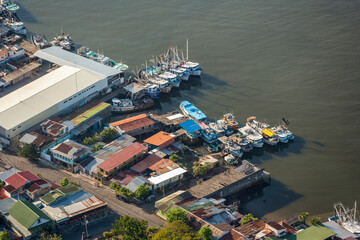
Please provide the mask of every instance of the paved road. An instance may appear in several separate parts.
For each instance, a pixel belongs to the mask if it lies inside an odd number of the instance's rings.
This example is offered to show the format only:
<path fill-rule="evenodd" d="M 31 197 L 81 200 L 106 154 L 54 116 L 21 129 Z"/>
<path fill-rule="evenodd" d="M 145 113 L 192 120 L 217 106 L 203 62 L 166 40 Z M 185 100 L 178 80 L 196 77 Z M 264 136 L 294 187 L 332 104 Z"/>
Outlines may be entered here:
<path fill-rule="evenodd" d="M 128 204 L 116 198 L 112 190 L 104 186 L 100 187 L 94 186 L 94 182 L 89 179 L 78 174 L 72 174 L 65 170 L 60 170 L 51 166 L 40 161 L 33 162 L 26 159 L 18 156 L 0 152 L 0 161 L 8 164 L 20 170 L 24 171 L 29 170 L 35 174 L 40 173 L 42 177 L 43 177 L 55 183 L 59 183 L 64 177 L 68 177 L 70 181 L 80 183 L 81 187 L 86 191 L 100 198 L 108 203 L 108 207 L 117 214 L 121 216 L 126 215 L 140 219 L 148 221 L 149 226 L 160 227 L 165 225 L 165 222 L 160 218 L 153 214 L 153 207 L 147 205 L 141 208 L 132 204 Z M 109 228 L 112 226 L 108 226 Z"/>

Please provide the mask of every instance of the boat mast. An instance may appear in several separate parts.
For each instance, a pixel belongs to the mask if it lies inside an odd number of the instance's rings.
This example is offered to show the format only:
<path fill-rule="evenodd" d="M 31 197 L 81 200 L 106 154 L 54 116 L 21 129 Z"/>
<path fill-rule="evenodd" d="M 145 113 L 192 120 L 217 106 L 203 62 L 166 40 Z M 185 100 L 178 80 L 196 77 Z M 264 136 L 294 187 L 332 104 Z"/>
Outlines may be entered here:
<path fill-rule="evenodd" d="M 354 206 L 354 223 L 356 221 L 356 217 L 357 205 L 357 201 L 355 201 Z"/>
<path fill-rule="evenodd" d="M 188 37 L 186 40 L 186 59 L 188 62 L 189 57 L 188 59 Z"/>

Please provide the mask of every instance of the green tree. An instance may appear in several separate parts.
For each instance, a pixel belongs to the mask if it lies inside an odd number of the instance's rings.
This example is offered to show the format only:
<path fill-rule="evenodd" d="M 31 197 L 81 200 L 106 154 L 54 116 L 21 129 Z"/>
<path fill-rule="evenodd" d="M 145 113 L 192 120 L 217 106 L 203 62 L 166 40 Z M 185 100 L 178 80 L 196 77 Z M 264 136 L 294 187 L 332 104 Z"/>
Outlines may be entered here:
<path fill-rule="evenodd" d="M 305 224 L 306 220 L 309 215 L 309 213 L 307 212 L 303 212 L 298 216 L 298 220 L 302 223 Z"/>
<path fill-rule="evenodd" d="M 10 235 L 7 231 L 4 231 L 0 232 L 0 240 L 10 240 Z"/>
<path fill-rule="evenodd" d="M 56 234 L 57 233 L 53 234 L 49 234 L 44 232 L 42 234 L 41 232 L 40 238 L 37 240 L 62 240 L 62 237 L 61 236 Z"/>
<path fill-rule="evenodd" d="M 243 225 L 246 224 L 246 223 L 258 220 L 258 218 L 256 218 L 250 213 L 245 215 L 244 215 L 240 222 L 242 226 Z"/>
<path fill-rule="evenodd" d="M 100 133 L 100 136 L 105 140 L 103 141 L 108 141 L 112 140 L 118 136 L 118 132 L 113 128 L 107 127 L 109 128 L 107 128 Z"/>
<path fill-rule="evenodd" d="M 0 184 L 0 191 L 3 186 L 3 183 L 1 181 Z"/>
<path fill-rule="evenodd" d="M 106 239 L 111 239 L 109 238 L 113 237 L 113 232 L 112 232 L 107 231 L 103 232 L 103 237 Z"/>
<path fill-rule="evenodd" d="M 30 159 L 34 160 L 38 158 L 39 158 L 39 153 L 38 153 L 34 144 L 27 144 L 18 152 L 17 153 L 18 156 L 21 156 Z"/>
<path fill-rule="evenodd" d="M 149 186 L 145 185 L 140 185 L 142 186 L 139 186 L 135 193 L 136 197 L 140 198 L 138 199 L 143 199 L 147 198 L 150 194 Z"/>
<path fill-rule="evenodd" d="M 165 216 L 167 221 L 168 222 L 170 223 L 179 220 L 186 221 L 187 217 L 187 212 L 185 210 L 178 208 L 173 208 L 166 212 Z"/>
<path fill-rule="evenodd" d="M 96 144 L 94 144 L 91 151 L 93 152 L 93 153 L 98 151 L 102 149 L 102 148 L 105 146 L 99 143 Z"/>
<path fill-rule="evenodd" d="M 193 233 L 191 233 L 191 229 L 185 222 L 181 220 L 177 220 L 170 223 L 164 228 L 158 231 L 152 238 L 152 240 L 194 240 L 200 239 Z"/>
<path fill-rule="evenodd" d="M 143 220 L 140 221 L 135 218 L 133 218 L 128 216 L 124 216 L 117 219 L 116 219 L 113 225 L 114 231 L 113 231 L 116 236 L 121 236 L 121 239 L 126 240 L 144 240 L 148 239 L 147 232 L 147 228 L 148 224 L 147 221 Z"/>
<path fill-rule="evenodd" d="M 176 154 L 171 154 L 169 158 L 171 161 L 176 162 L 179 160 L 179 156 Z"/>
<path fill-rule="evenodd" d="M 321 218 L 319 217 L 314 217 L 310 219 L 309 222 L 310 225 L 316 225 L 321 223 Z"/>
<path fill-rule="evenodd" d="M 150 236 L 152 236 L 156 234 L 156 233 L 161 229 L 156 227 L 152 227 L 148 226 L 146 232 L 147 230 L 147 235 Z"/>
<path fill-rule="evenodd" d="M 200 239 L 207 240 L 211 240 L 213 237 L 211 229 L 208 227 L 204 227 L 204 226 L 197 232 L 197 236 L 198 235 Z"/>
<path fill-rule="evenodd" d="M 60 185 L 63 187 L 68 185 L 69 183 L 69 179 L 66 177 L 65 176 L 61 182 L 60 180 Z"/>
<path fill-rule="evenodd" d="M 82 143 L 85 145 L 91 145 L 96 143 L 98 141 L 93 138 L 95 137 L 86 137 L 83 141 Z"/>
<path fill-rule="evenodd" d="M 198 177 L 203 176 L 207 174 L 209 168 L 207 166 L 203 165 L 200 165 L 193 168 L 193 175 L 194 177 Z"/>

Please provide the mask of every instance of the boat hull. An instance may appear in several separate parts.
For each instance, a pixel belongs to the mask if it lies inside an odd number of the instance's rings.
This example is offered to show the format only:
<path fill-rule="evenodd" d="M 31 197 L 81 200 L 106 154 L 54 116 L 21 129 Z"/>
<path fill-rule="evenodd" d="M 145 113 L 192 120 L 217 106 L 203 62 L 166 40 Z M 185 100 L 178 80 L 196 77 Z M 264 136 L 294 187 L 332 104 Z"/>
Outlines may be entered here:
<path fill-rule="evenodd" d="M 178 76 L 179 80 L 184 81 L 189 81 L 189 74 L 183 74 L 183 75 L 179 77 Z"/>
<path fill-rule="evenodd" d="M 264 143 L 268 144 L 269 145 L 273 146 L 278 145 L 276 144 L 280 141 L 273 141 L 266 139 L 264 139 Z"/>
<path fill-rule="evenodd" d="M 153 100 L 150 101 L 137 106 L 131 107 L 119 107 L 111 106 L 111 111 L 115 113 L 128 113 L 133 112 L 140 111 L 153 107 L 155 103 L 154 102 Z"/>
<path fill-rule="evenodd" d="M 160 92 L 153 93 L 145 92 L 145 96 L 149 97 L 153 99 L 159 99 L 160 97 Z"/>
<path fill-rule="evenodd" d="M 193 76 L 200 76 L 202 72 L 202 70 L 200 69 L 198 69 L 194 71 L 190 74 Z"/>
<path fill-rule="evenodd" d="M 258 148 L 262 148 L 264 143 L 265 142 L 258 143 L 252 142 L 252 146 Z"/>

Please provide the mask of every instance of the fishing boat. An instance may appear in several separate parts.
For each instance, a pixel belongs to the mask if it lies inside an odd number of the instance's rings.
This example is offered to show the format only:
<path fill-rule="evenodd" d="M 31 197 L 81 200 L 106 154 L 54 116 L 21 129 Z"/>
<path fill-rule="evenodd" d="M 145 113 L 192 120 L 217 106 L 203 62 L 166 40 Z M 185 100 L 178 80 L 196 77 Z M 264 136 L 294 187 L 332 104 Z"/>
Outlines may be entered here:
<path fill-rule="evenodd" d="M 64 49 L 69 51 L 75 47 L 75 43 L 70 36 L 70 34 L 65 35 L 67 34 L 61 33 L 63 34 L 58 34 L 58 36 L 54 37 L 54 40 L 50 43 L 55 46 L 59 46 L 63 48 Z"/>
<path fill-rule="evenodd" d="M 253 147 L 261 148 L 263 146 L 264 142 L 262 135 L 260 134 L 252 128 L 249 126 L 247 125 L 239 129 L 239 132 L 244 136 L 251 142 Z"/>
<path fill-rule="evenodd" d="M 187 69 L 188 70 L 190 75 L 195 76 L 200 76 L 202 72 L 202 70 L 200 66 L 199 67 L 199 63 L 187 61 L 180 67 Z"/>
<path fill-rule="evenodd" d="M 8 27 L 13 32 L 17 34 L 26 35 L 27 33 L 27 29 L 25 27 L 23 22 L 14 21 L 16 20 L 12 19 L 11 21 L 7 19 L 4 21 L 4 25 Z"/>
<path fill-rule="evenodd" d="M 210 143 L 204 142 L 203 145 L 205 149 L 211 153 L 215 153 L 220 151 L 221 150 L 220 146 L 215 143 Z"/>
<path fill-rule="evenodd" d="M 164 93 L 170 93 L 172 88 L 172 87 L 169 83 L 169 81 L 155 77 L 150 77 L 146 80 L 150 83 L 157 85 L 161 92 Z"/>
<path fill-rule="evenodd" d="M 279 141 L 277 134 L 270 129 L 270 125 L 266 124 L 267 123 L 260 122 L 256 120 L 256 117 L 249 117 L 247 120 L 247 124 L 254 129 L 259 132 L 263 136 L 264 142 L 270 145 L 276 145 Z"/>
<path fill-rule="evenodd" d="M 219 138 L 220 137 L 221 137 L 225 135 L 225 131 L 221 126 L 214 122 L 212 122 L 208 124 L 209 127 L 215 131 Z"/>
<path fill-rule="evenodd" d="M 360 224 L 357 218 L 357 203 L 355 200 L 354 207 L 355 208 L 350 209 L 349 207 L 345 207 L 341 202 L 337 203 L 334 204 L 334 207 L 336 215 L 331 218 L 331 220 L 335 220 L 338 223 L 345 229 L 356 236 L 356 238 L 360 238 Z"/>
<path fill-rule="evenodd" d="M 180 103 L 180 108 L 183 113 L 187 116 L 188 116 L 192 118 L 196 121 L 203 121 L 207 118 L 205 114 L 189 102 L 188 101 L 184 101 Z"/>
<path fill-rule="evenodd" d="M 271 128 L 276 134 L 279 131 L 284 132 L 287 136 L 288 140 L 294 140 L 295 137 L 294 136 L 290 130 L 289 131 L 287 127 L 283 125 L 281 125 Z"/>
<path fill-rule="evenodd" d="M 2 7 L 6 8 L 9 11 L 13 13 L 15 13 L 18 9 L 19 11 L 20 7 L 12 1 L 10 0 L 1 0 L 1 3 Z"/>
<path fill-rule="evenodd" d="M 240 133 L 233 134 L 230 138 L 233 142 L 239 145 L 243 151 L 244 152 L 249 152 L 253 150 L 253 146 L 250 140 L 249 140 L 244 136 Z"/>
<path fill-rule="evenodd" d="M 149 82 L 146 86 L 145 91 L 145 96 L 149 97 L 153 99 L 157 99 L 160 98 L 160 92 L 161 92 L 159 87 L 155 84 L 151 84 Z"/>
<path fill-rule="evenodd" d="M 174 74 L 176 74 L 178 79 L 181 81 L 188 81 L 189 79 L 189 75 L 190 77 L 189 71 L 185 68 L 179 67 L 175 67 L 177 68 L 170 68 L 169 71 Z"/>
<path fill-rule="evenodd" d="M 241 157 L 243 154 L 243 152 L 240 145 L 237 144 L 229 138 L 225 136 L 223 136 L 218 138 L 218 141 L 222 144 L 224 152 L 229 153 L 237 157 Z"/>
<path fill-rule="evenodd" d="M 31 38 L 34 45 L 40 48 L 45 48 L 49 46 L 50 46 L 50 44 L 45 38 L 40 36 L 41 35 L 33 35 Z"/>
<path fill-rule="evenodd" d="M 289 140 L 288 135 L 285 131 L 284 129 L 279 126 L 274 126 L 276 127 L 271 127 L 271 130 L 276 134 L 277 134 L 278 137 L 280 142 L 284 143 L 288 143 Z"/>
<path fill-rule="evenodd" d="M 229 124 L 223 120 L 219 120 L 218 119 L 217 124 L 225 130 L 225 135 L 228 136 L 232 135 L 234 132 L 234 131 L 230 125 L 231 124 Z"/>
<path fill-rule="evenodd" d="M 228 113 L 223 115 L 223 120 L 229 124 L 235 132 L 236 131 L 238 130 L 238 125 L 239 125 L 237 121 L 236 122 L 235 117 L 232 113 Z"/>
<path fill-rule="evenodd" d="M 111 111 L 119 113 L 126 113 L 144 110 L 153 106 L 154 105 L 154 101 L 150 98 L 144 97 L 144 98 L 132 100 L 127 98 L 128 99 L 123 99 L 113 98 L 112 101 Z"/>
<path fill-rule="evenodd" d="M 238 162 L 235 157 L 234 155 L 230 154 L 226 155 L 224 158 L 225 162 L 231 165 L 235 165 L 239 163 Z"/>
<path fill-rule="evenodd" d="M 205 142 L 209 143 L 213 143 L 217 141 L 218 137 L 216 133 L 213 129 L 209 128 L 204 128 L 203 130 L 202 128 L 201 135 L 202 137 Z"/>
<path fill-rule="evenodd" d="M 170 72 L 165 71 L 165 72 L 162 73 L 157 76 L 160 78 L 166 80 L 174 87 L 177 87 L 177 89 L 180 85 L 180 81 L 177 77 L 177 75 Z"/>

